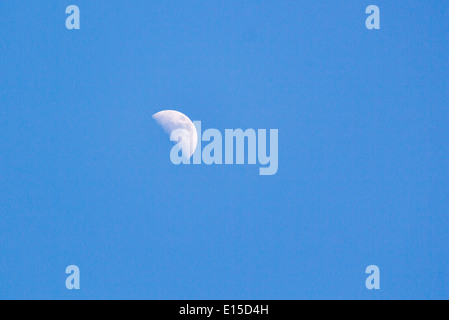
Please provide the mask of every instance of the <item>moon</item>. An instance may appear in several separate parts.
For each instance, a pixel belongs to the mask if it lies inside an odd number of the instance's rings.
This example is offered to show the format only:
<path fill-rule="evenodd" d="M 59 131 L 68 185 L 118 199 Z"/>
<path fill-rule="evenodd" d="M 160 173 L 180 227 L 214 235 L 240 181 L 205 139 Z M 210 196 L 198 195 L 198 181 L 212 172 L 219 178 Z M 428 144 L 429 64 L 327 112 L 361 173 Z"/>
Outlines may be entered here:
<path fill-rule="evenodd" d="M 198 134 L 195 126 L 191 120 L 184 114 L 180 112 L 173 110 L 165 110 L 157 113 L 152 116 L 157 122 L 165 131 L 170 136 L 174 130 L 181 129 L 182 131 L 181 137 L 179 142 L 183 151 L 188 150 L 185 155 L 189 158 L 193 155 L 196 149 L 198 141 Z"/>

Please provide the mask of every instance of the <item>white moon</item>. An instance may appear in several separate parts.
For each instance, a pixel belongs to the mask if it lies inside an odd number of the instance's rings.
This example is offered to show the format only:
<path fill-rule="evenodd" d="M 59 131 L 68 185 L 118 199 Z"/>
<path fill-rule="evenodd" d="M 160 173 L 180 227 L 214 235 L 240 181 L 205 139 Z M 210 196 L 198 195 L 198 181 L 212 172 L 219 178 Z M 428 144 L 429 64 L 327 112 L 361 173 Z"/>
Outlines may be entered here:
<path fill-rule="evenodd" d="M 177 111 L 171 110 L 165 110 L 157 113 L 152 116 L 157 122 L 165 131 L 167 134 L 171 135 L 174 130 L 181 129 L 182 131 L 181 139 L 182 139 L 179 143 L 183 150 L 189 150 L 187 155 L 189 159 L 194 153 L 196 149 L 198 140 L 198 136 L 196 128 L 192 121 L 188 117 L 182 113 Z"/>

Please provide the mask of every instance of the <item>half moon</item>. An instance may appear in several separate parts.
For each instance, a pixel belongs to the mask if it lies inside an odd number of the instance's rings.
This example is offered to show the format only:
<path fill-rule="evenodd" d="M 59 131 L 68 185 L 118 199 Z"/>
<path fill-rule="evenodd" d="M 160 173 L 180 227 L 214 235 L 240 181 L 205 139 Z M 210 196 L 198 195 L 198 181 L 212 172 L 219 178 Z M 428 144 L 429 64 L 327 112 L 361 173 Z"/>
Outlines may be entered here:
<path fill-rule="evenodd" d="M 196 149 L 198 141 L 198 136 L 196 128 L 192 121 L 184 114 L 180 112 L 172 110 L 165 110 L 157 113 L 152 116 L 157 122 L 165 131 L 167 134 L 171 135 L 174 130 L 181 129 L 181 137 L 179 143 L 183 150 L 189 150 L 186 155 L 189 159 L 193 155 Z"/>

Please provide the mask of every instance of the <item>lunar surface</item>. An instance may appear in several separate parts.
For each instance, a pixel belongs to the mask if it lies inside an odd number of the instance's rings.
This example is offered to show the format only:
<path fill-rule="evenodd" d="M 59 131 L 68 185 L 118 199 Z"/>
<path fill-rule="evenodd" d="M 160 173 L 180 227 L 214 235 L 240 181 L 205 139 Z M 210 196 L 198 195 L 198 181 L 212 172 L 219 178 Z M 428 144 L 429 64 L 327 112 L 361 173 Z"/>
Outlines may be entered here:
<path fill-rule="evenodd" d="M 153 115 L 153 117 L 157 122 L 165 131 L 168 135 L 172 135 L 173 131 L 177 130 L 178 136 L 178 141 L 174 141 L 179 143 L 183 151 L 183 155 L 189 158 L 193 155 L 196 149 L 197 145 L 198 136 L 196 128 L 192 121 L 188 117 L 182 113 L 177 111 L 171 110 L 164 110 Z"/>

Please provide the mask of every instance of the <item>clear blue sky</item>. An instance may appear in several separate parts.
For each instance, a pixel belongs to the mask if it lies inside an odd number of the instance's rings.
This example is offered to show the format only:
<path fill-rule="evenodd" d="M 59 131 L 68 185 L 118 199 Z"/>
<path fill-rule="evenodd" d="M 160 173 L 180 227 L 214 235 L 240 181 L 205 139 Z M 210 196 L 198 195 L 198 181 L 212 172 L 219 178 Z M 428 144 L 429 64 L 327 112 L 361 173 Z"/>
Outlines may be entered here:
<path fill-rule="evenodd" d="M 308 299 L 449 298 L 448 130 L 449 116 L 449 7 L 443 1 L 253 1 L 86 1 L 0 1 L 0 299 L 90 299 Z M 258 176 L 259 166 L 173 166 L 169 160 L 169 139 L 150 117 L 162 109 L 176 109 L 203 123 L 203 128 L 279 129 L 279 172 L 273 177 Z M 375 292 L 365 289 L 365 268 L 373 263 L 381 268 L 381 290 Z M 70 31 L 65 28 L 65 8 L 74 3 L 81 9 L 81 31 Z M 367 31 L 365 8 L 372 3 L 381 7 L 381 31 Z M 65 268 L 73 263 L 81 268 L 81 291 L 67 291 Z"/>

